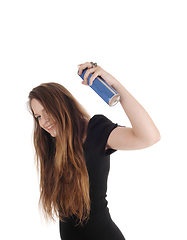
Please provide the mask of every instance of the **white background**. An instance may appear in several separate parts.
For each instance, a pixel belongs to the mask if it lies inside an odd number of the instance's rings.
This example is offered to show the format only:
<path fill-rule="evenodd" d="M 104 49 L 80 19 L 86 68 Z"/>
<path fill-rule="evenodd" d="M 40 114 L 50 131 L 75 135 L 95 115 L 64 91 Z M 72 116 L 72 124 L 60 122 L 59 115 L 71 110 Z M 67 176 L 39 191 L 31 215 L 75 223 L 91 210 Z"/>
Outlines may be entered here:
<path fill-rule="evenodd" d="M 114 0 L 75 1 L 69 0 L 64 1 L 20 0 L 13 1 L 7 0 L 2 0 L 0 4 L 0 73 L 1 89 L 0 100 L 1 118 L 1 166 L 0 170 L 1 208 L 1 224 L 0 239 L 60 239 L 58 226 L 58 222 L 46 224 L 40 216 L 38 209 L 38 181 L 34 161 L 32 138 L 33 119 L 26 109 L 27 97 L 32 88 L 44 82 L 55 81 L 67 87 L 91 115 L 99 113 L 104 114 L 114 122 L 126 126 L 130 126 L 129 122 L 119 104 L 111 108 L 95 94 L 93 90 L 80 84 L 81 80 L 77 75 L 77 64 L 89 61 L 96 62 L 120 81 L 127 89 L 144 107 L 153 119 L 161 134 L 162 140 L 154 146 L 144 150 L 136 151 L 119 151 L 111 156 L 111 168 L 108 185 L 108 200 L 112 217 L 123 233 L 127 240 L 187 240 L 187 198 L 186 187 L 187 183 L 186 164 L 187 157 L 186 150 L 187 120 L 186 107 L 187 99 L 186 95 L 187 61 L 187 9 L 185 5 L 186 1 L 176 0 L 139 1 L 135 0 L 130 1 Z"/>

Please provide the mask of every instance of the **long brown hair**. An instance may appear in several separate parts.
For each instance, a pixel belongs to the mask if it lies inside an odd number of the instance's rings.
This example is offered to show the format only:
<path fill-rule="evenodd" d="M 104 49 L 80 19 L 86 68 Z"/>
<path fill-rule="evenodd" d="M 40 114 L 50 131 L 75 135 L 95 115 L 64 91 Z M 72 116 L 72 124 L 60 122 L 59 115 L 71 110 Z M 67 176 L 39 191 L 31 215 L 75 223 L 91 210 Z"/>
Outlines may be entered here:
<path fill-rule="evenodd" d="M 84 109 L 66 88 L 59 84 L 55 83 L 45 83 L 47 84 L 42 84 L 32 90 L 29 95 L 29 106 L 35 120 L 34 129 L 34 136 L 33 138 L 36 155 L 37 165 L 40 175 L 40 203 L 44 212 L 45 217 L 54 219 L 54 216 L 58 216 L 63 222 L 66 217 L 74 216 L 78 219 L 78 223 L 82 223 L 89 218 L 90 208 L 89 183 L 89 179 L 84 156 L 83 145 L 84 139 L 86 135 L 87 125 L 90 117 Z M 41 103 L 48 114 L 57 122 L 58 130 L 57 136 L 54 139 L 52 136 L 39 126 L 38 120 L 34 116 L 31 106 L 31 99 L 36 99 Z"/>

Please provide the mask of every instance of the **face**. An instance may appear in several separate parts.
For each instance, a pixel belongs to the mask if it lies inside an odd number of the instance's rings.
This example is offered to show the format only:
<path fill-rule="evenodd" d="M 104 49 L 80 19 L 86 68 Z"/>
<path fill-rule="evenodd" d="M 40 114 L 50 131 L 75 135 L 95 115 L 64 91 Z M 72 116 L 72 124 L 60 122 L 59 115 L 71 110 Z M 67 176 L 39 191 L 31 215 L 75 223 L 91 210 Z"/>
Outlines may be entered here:
<path fill-rule="evenodd" d="M 34 99 L 32 99 L 31 102 L 31 107 L 34 113 L 35 118 L 38 119 L 38 122 L 41 128 L 42 128 L 46 131 L 51 134 L 52 137 L 56 137 L 56 131 L 55 122 L 51 120 L 51 119 L 45 110 L 43 106 L 38 100 Z"/>

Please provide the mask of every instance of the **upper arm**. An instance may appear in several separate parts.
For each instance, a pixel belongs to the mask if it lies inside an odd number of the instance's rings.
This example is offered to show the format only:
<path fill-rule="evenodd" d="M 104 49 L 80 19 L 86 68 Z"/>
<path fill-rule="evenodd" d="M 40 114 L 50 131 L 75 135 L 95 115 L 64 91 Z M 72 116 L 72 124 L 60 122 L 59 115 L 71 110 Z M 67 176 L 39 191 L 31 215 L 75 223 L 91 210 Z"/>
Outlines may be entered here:
<path fill-rule="evenodd" d="M 107 143 L 107 147 L 118 150 L 136 150 L 146 148 L 154 144 L 156 142 L 149 142 L 145 140 L 139 139 L 134 133 L 132 128 L 122 127 L 116 127 L 110 134 Z"/>

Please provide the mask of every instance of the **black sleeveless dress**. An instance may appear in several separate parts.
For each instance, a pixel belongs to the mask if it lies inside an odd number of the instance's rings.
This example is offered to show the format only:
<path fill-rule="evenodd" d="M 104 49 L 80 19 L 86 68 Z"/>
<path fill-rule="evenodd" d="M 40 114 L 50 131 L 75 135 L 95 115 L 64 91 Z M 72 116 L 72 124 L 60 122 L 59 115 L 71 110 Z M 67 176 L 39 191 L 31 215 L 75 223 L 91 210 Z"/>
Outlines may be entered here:
<path fill-rule="evenodd" d="M 86 224 L 82 226 L 76 226 L 75 221 L 71 218 L 66 219 L 66 222 L 60 221 L 60 235 L 62 240 L 126 240 L 119 229 L 112 220 L 107 205 L 106 195 L 107 187 L 107 180 L 110 167 L 110 156 L 115 150 L 111 149 L 105 150 L 106 144 L 109 136 L 113 129 L 118 125 L 113 123 L 103 115 L 96 115 L 91 118 L 88 124 L 87 137 L 84 144 L 84 148 L 85 158 L 89 176 L 90 184 L 91 211 L 90 218 Z"/>

